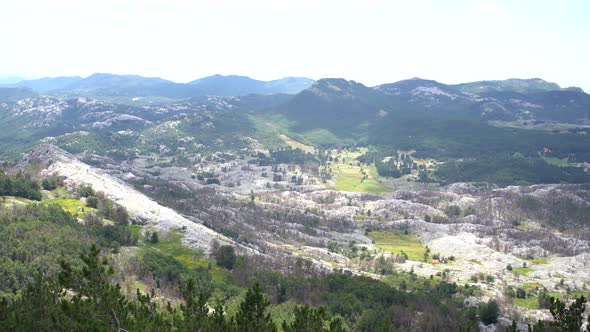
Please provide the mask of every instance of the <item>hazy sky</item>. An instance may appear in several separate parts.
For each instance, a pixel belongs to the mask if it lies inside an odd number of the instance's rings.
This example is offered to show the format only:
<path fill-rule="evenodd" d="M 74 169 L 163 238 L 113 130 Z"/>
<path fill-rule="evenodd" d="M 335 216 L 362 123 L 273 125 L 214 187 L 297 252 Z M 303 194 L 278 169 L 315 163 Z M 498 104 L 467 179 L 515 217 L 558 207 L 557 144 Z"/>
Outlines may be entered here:
<path fill-rule="evenodd" d="M 21 75 L 30 77 L 88 75 L 97 72 L 158 76 L 180 82 L 218 73 L 243 75 L 266 80 L 287 76 L 326 77 L 342 77 L 373 85 L 419 76 L 448 83 L 493 79 L 540 77 L 564 86 L 580 86 L 590 92 L 590 0 L 523 1 L 513 0 L 402 1 L 384 0 L 245 0 L 241 1 L 219 0 L 202 1 L 176 0 L 104 0 L 96 1 L 74 0 L 0 0 L 0 76 Z"/>

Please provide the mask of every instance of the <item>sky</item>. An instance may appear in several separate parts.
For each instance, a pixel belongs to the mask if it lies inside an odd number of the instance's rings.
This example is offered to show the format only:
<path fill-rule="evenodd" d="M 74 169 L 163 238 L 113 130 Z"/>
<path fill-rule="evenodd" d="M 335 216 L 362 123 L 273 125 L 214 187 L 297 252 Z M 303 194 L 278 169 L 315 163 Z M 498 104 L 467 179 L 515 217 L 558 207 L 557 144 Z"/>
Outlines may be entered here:
<path fill-rule="evenodd" d="M 16 76 L 32 78 L 60 76 L 87 76 L 96 72 L 156 76 L 182 83 L 213 74 L 232 74 L 267 80 L 290 76 L 301 76 L 313 78 L 340 77 L 355 80 L 369 86 L 417 77 L 449 83 L 512 78 L 541 78 L 566 86 L 578 86 L 590 92 L 590 0 L 449 0 L 445 1 L 427 0 L 400 1 L 390 0 L 166 0 L 0 0 L 0 77 Z"/>

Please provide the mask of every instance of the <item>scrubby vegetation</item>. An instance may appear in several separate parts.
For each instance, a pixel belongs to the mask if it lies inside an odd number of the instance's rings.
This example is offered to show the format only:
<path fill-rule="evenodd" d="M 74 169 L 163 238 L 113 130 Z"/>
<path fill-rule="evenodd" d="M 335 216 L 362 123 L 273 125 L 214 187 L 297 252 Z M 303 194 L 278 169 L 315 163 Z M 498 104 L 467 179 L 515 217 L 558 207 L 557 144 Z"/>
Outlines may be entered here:
<path fill-rule="evenodd" d="M 16 176 L 11 176 L 7 175 L 0 170 L 0 196 L 13 196 L 25 198 L 39 201 L 42 197 L 39 183 L 30 178 L 30 176 L 20 173 Z"/>
<path fill-rule="evenodd" d="M 474 181 L 495 183 L 501 185 L 508 185 L 515 184 L 524 185 L 538 183 L 557 183 L 561 182 L 574 183 L 585 183 L 590 181 L 590 175 L 583 168 L 575 167 L 560 167 L 549 164 L 539 157 L 526 158 L 521 155 L 516 154 L 512 156 L 497 156 L 472 160 L 454 161 L 450 161 L 441 165 L 436 171 L 436 176 L 446 183 Z"/>

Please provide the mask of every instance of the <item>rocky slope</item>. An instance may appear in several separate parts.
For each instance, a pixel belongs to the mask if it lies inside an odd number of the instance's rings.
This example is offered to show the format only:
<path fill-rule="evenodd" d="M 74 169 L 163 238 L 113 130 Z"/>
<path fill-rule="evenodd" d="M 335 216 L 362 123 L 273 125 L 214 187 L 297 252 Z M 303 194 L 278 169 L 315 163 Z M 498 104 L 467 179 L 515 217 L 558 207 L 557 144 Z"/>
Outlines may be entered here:
<path fill-rule="evenodd" d="M 52 145 L 44 144 L 35 148 L 24 162 L 31 164 L 42 164 L 46 166 L 41 174 L 45 176 L 56 175 L 65 177 L 67 186 L 74 188 L 82 184 L 90 185 L 98 192 L 103 192 L 108 197 L 117 203 L 125 207 L 134 223 L 150 225 L 157 229 L 164 231 L 169 231 L 181 229 L 185 230 L 183 242 L 187 247 L 208 249 L 212 240 L 217 240 L 222 243 L 235 243 L 231 240 L 204 226 L 196 220 L 189 220 L 173 210 L 159 204 L 136 190 L 126 183 L 102 171 L 81 162 L 66 152 Z"/>

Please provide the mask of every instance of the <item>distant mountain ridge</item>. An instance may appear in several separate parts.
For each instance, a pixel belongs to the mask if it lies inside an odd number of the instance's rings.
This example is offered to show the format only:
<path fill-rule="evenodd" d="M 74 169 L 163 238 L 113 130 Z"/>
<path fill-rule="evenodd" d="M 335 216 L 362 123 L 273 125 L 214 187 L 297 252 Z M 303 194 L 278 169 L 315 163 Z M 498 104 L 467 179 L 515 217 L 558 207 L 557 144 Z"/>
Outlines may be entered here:
<path fill-rule="evenodd" d="M 454 87 L 464 92 L 478 93 L 495 92 L 506 92 L 529 93 L 535 92 L 558 91 L 573 89 L 582 90 L 576 87 L 566 88 L 562 88 L 556 83 L 545 81 L 539 78 L 523 79 L 512 78 L 505 80 L 479 81 L 454 85 Z"/>
<path fill-rule="evenodd" d="M 62 94 L 80 96 L 127 96 L 131 97 L 154 96 L 173 98 L 187 98 L 210 95 L 217 96 L 240 96 L 252 94 L 295 94 L 311 86 L 315 81 L 309 78 L 297 77 L 290 77 L 269 81 L 262 81 L 243 76 L 232 75 L 228 76 L 216 75 L 202 78 L 186 83 L 178 83 L 157 77 L 145 77 L 137 75 L 117 75 L 105 73 L 96 73 L 84 78 L 76 76 L 72 77 L 64 77 L 44 78 L 33 80 L 25 80 L 15 83 L 0 85 L 4 87 L 27 87 L 43 94 Z"/>
<path fill-rule="evenodd" d="M 222 148 L 239 149 L 249 146 L 257 148 L 282 146 L 282 134 L 296 141 L 322 148 L 347 147 L 368 147 L 381 157 L 390 156 L 398 150 L 415 151 L 420 158 L 429 158 L 445 162 L 440 178 L 446 181 L 483 180 L 507 184 L 521 180 L 535 183 L 578 182 L 587 180 L 583 170 L 575 167 L 555 168 L 544 157 L 568 161 L 572 165 L 590 161 L 590 113 L 590 95 L 575 89 L 565 89 L 536 80 L 524 84 L 502 83 L 503 88 L 477 93 L 465 91 L 465 86 L 449 85 L 435 81 L 416 78 L 370 87 L 357 82 L 340 78 L 320 79 L 297 94 L 251 94 L 244 96 L 196 96 L 184 99 L 141 104 L 128 103 L 125 98 L 95 98 L 96 94 L 123 96 L 136 96 L 140 93 L 179 96 L 212 87 L 223 93 L 245 93 L 238 88 L 259 92 L 266 85 L 246 77 L 213 76 L 190 84 L 180 84 L 158 78 L 149 78 L 130 75 L 95 74 L 83 79 L 75 79 L 66 87 L 71 91 L 37 95 L 31 88 L 0 88 L 0 155 L 14 155 L 41 140 L 53 140 L 73 151 L 111 151 L 123 159 L 142 151 L 159 152 L 163 147 L 216 151 Z M 535 172 L 544 169 L 542 179 Z M 552 151 L 549 156 L 544 152 L 547 147 Z M 468 171 L 473 175 L 460 175 Z"/>
<path fill-rule="evenodd" d="M 273 94 L 278 93 L 295 94 L 311 86 L 315 81 L 311 79 L 302 77 L 290 77 L 269 81 L 264 81 L 256 80 L 246 76 L 228 75 L 229 76 L 218 75 L 214 75 L 192 81 L 187 84 L 200 88 L 205 94 L 213 94 L 223 96 L 233 96 L 249 94 Z"/>
<path fill-rule="evenodd" d="M 30 88 L 25 87 L 5 88 L 0 87 L 0 102 L 13 102 L 21 99 L 28 98 L 32 98 L 37 97 L 38 94 Z"/>
<path fill-rule="evenodd" d="M 15 83 L 9 84 L 10 86 L 15 87 L 25 87 L 30 88 L 40 93 L 46 93 L 51 91 L 65 88 L 83 79 L 82 77 L 76 76 L 71 77 L 48 77 L 37 79 L 29 80 L 25 80 Z"/>
<path fill-rule="evenodd" d="M 154 96 L 175 99 L 187 99 L 205 96 L 235 96 L 279 94 L 290 94 L 295 96 L 281 108 L 298 117 L 305 116 L 310 126 L 319 125 L 313 120 L 329 116 L 340 116 L 339 121 L 350 121 L 358 125 L 376 112 L 402 108 L 452 112 L 475 115 L 485 120 L 524 121 L 552 121 L 577 124 L 590 124 L 590 95 L 578 88 L 562 88 L 557 84 L 537 78 L 529 79 L 511 79 L 499 81 L 481 81 L 457 84 L 445 84 L 432 80 L 415 78 L 369 87 L 357 82 L 339 78 L 327 78 L 316 81 L 300 77 L 290 77 L 269 81 L 256 80 L 245 76 L 231 75 L 227 76 L 217 75 L 209 76 L 186 83 L 178 83 L 157 77 L 144 77 L 136 75 L 116 75 L 105 73 L 96 73 L 85 78 L 77 77 L 61 77 L 22 81 L 16 84 L 4 85 L 14 90 L 3 90 L 3 99 L 9 100 L 24 96 L 30 97 L 35 93 L 79 97 L 125 97 L 129 98 Z M 17 90 L 13 88 L 27 88 L 33 91 Z"/>
<path fill-rule="evenodd" d="M 173 98 L 186 98 L 210 95 L 219 96 L 241 96 L 251 94 L 296 94 L 311 87 L 317 81 L 303 77 L 289 77 L 268 81 L 257 80 L 246 76 L 230 75 L 214 75 L 194 80 L 187 83 L 178 83 L 157 77 L 145 77 L 137 75 L 119 75 L 104 73 L 96 73 L 84 78 L 78 76 L 66 77 L 49 77 L 31 80 L 23 80 L 17 83 L 0 84 L 0 87 L 27 87 L 43 94 L 65 94 L 83 96 L 157 96 Z M 423 90 L 427 88 L 438 89 L 452 93 L 474 94 L 483 96 L 506 93 L 528 94 L 555 91 L 568 91 L 583 93 L 582 89 L 576 87 L 562 88 L 558 84 L 545 81 L 539 78 L 526 79 L 488 80 L 448 85 L 432 80 L 415 78 L 392 83 L 382 84 L 372 88 L 388 94 L 407 93 L 411 90 L 419 87 Z"/>

